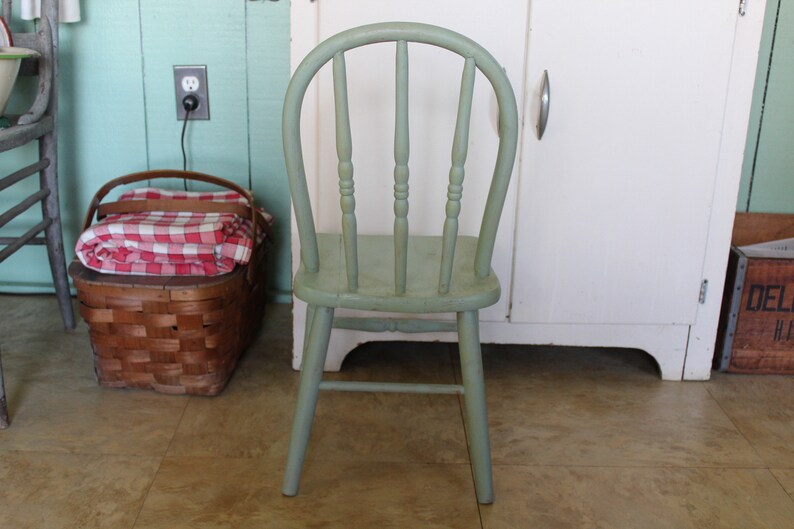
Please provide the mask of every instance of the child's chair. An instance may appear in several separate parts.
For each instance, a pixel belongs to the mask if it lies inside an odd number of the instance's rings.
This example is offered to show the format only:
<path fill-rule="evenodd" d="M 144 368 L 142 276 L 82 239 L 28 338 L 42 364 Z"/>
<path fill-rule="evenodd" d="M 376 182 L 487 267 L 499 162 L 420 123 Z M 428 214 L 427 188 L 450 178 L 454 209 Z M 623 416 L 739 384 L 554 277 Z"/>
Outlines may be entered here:
<path fill-rule="evenodd" d="M 462 35 L 435 26 L 413 23 L 382 23 L 355 28 L 333 36 L 316 47 L 297 68 L 288 87 L 283 112 L 283 138 L 287 170 L 301 245 L 301 266 L 294 279 L 294 295 L 308 303 L 308 325 L 295 414 L 283 488 L 284 495 L 296 495 L 317 402 L 318 390 L 371 391 L 464 394 L 466 429 L 479 503 L 492 503 L 493 493 L 489 436 L 479 334 L 478 310 L 498 302 L 501 284 L 491 268 L 496 233 L 516 154 L 518 121 L 514 93 L 502 68 L 485 49 Z M 404 313 L 457 313 L 457 324 L 421 320 L 418 328 L 428 331 L 458 329 L 463 385 L 446 385 L 321 381 L 335 308 Z M 442 237 L 409 236 L 408 223 L 408 43 L 426 44 L 446 49 L 464 58 Z M 396 42 L 396 112 L 394 186 L 394 233 L 386 236 L 357 236 L 353 179 L 352 144 L 348 108 L 345 52 L 366 44 Z M 342 228 L 342 235 L 316 233 L 308 192 L 300 136 L 300 113 L 306 89 L 315 75 L 326 62 L 332 61 Z M 489 192 L 478 237 L 458 236 L 458 224 L 476 69 L 486 76 L 495 93 L 499 110 L 499 145 Z M 390 325 L 373 325 L 373 318 L 361 318 L 357 324 L 345 317 L 344 327 L 366 330 Z"/>

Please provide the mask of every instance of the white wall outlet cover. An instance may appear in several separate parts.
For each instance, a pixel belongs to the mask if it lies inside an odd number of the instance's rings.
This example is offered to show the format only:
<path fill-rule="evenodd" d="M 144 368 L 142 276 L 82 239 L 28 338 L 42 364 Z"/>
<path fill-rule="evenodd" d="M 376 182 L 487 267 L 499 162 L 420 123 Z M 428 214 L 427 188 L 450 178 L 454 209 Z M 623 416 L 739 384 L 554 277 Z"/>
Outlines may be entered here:
<path fill-rule="evenodd" d="M 181 84 L 184 91 L 190 93 L 195 92 L 199 89 L 200 85 L 200 81 L 199 81 L 198 77 L 189 75 L 182 78 Z"/>
<path fill-rule="evenodd" d="M 177 120 L 184 120 L 187 114 L 184 108 L 184 101 L 187 95 L 195 96 L 198 104 L 189 114 L 189 120 L 210 120 L 207 69 L 206 65 L 180 65 L 173 67 L 174 71 L 174 79 L 176 116 Z"/>

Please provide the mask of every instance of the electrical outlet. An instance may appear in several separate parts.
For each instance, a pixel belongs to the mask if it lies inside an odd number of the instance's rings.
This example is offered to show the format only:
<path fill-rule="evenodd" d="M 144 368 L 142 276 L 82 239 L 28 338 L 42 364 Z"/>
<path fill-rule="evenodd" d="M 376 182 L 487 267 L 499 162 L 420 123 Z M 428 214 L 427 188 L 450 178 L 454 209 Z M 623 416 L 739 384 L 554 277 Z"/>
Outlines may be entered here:
<path fill-rule="evenodd" d="M 205 65 L 199 66 L 174 66 L 174 81 L 175 85 L 177 118 L 179 120 L 184 120 L 186 112 L 182 103 L 186 95 L 193 95 L 198 99 L 199 103 L 197 108 L 190 112 L 189 120 L 210 120 L 207 75 L 207 69 Z"/>
<path fill-rule="evenodd" d="M 200 84 L 198 77 L 190 75 L 182 77 L 181 83 L 182 89 L 186 92 L 190 93 L 192 92 L 196 92 L 199 90 Z"/>

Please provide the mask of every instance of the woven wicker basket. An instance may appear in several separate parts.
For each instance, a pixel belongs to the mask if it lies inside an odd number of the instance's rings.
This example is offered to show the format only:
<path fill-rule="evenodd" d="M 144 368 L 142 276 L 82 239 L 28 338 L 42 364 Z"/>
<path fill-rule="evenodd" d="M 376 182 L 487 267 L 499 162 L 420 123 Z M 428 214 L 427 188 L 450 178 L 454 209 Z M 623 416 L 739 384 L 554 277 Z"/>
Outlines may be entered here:
<path fill-rule="evenodd" d="M 216 395 L 224 388 L 235 367 L 240 354 L 251 342 L 264 315 L 266 291 L 266 256 L 271 238 L 270 233 L 256 248 L 248 265 L 238 267 L 230 273 L 216 277 L 176 276 L 155 277 L 102 274 L 86 268 L 76 259 L 68 269 L 77 290 L 81 315 L 88 324 L 98 380 L 101 386 L 148 388 L 172 394 Z M 250 193 L 230 182 L 199 173 L 176 171 L 151 171 L 121 177 L 110 182 L 97 192 L 87 214 L 84 230 L 89 227 L 96 211 L 98 219 L 108 212 L 127 210 L 122 202 L 98 204 L 112 187 L 132 182 L 167 177 L 209 182 L 235 190 L 248 198 L 253 221 L 260 229 L 270 230 L 262 221 L 257 224 Z M 200 204 L 193 204 L 191 212 L 204 207 Z M 174 207 L 184 209 L 183 200 Z"/>

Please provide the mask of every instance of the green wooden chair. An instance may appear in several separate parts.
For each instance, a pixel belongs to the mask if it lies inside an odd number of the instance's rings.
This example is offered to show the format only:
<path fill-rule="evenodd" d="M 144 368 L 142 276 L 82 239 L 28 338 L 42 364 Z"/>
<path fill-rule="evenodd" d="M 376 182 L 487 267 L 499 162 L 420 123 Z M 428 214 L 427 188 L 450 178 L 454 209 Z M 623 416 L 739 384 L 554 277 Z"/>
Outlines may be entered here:
<path fill-rule="evenodd" d="M 301 265 L 294 278 L 294 295 L 308 303 L 307 329 L 297 401 L 282 492 L 290 497 L 296 494 L 320 389 L 332 390 L 464 394 L 466 427 L 478 501 L 485 504 L 493 501 L 490 448 L 479 333 L 478 310 L 496 303 L 500 296 L 500 284 L 491 267 L 496 233 L 516 153 L 518 123 L 515 96 L 503 69 L 485 49 L 464 36 L 438 27 L 415 23 L 381 23 L 350 29 L 327 39 L 306 56 L 293 75 L 286 94 L 283 113 L 283 138 L 286 164 L 301 246 Z M 463 68 L 442 236 L 409 236 L 408 223 L 409 132 L 408 125 L 408 42 L 439 46 L 462 57 Z M 366 44 L 396 42 L 396 111 L 394 189 L 394 233 L 386 236 L 358 236 L 356 226 L 351 134 L 348 110 L 345 52 Z M 458 332 L 463 385 L 321 381 L 335 308 L 414 314 L 456 312 L 457 323 L 405 319 L 345 318 L 335 326 L 370 331 L 405 329 L 414 332 L 453 331 Z M 316 234 L 310 203 L 301 146 L 300 115 L 305 92 L 313 77 L 327 61 L 332 61 L 341 212 L 342 234 Z M 458 223 L 476 69 L 491 83 L 499 106 L 499 146 L 489 192 L 478 237 L 458 236 Z"/>

